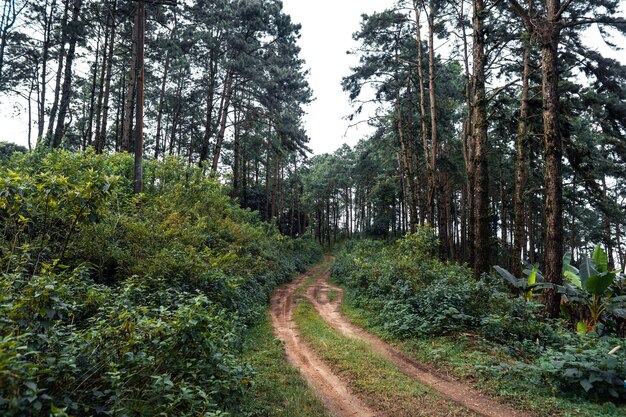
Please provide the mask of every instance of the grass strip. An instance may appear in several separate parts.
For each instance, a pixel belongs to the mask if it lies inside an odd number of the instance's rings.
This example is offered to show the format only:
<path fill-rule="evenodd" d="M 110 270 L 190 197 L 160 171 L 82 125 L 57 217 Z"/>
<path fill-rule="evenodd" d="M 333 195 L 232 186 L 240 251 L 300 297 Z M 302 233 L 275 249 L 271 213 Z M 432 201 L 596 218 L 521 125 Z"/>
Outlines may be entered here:
<path fill-rule="evenodd" d="M 331 267 L 335 260 L 331 259 L 326 261 L 319 265 L 317 272 L 306 278 L 303 283 L 294 293 L 294 297 L 297 298 L 301 297 L 306 289 L 308 287 L 312 285 L 329 267 Z"/>
<path fill-rule="evenodd" d="M 256 369 L 256 375 L 253 386 L 246 396 L 246 400 L 242 408 L 233 414 L 238 416 L 279 417 L 330 417 L 322 404 L 315 394 L 310 390 L 306 382 L 300 375 L 298 371 L 286 361 L 284 350 L 281 343 L 274 337 L 268 315 L 265 315 L 256 327 L 251 329 L 249 340 L 245 349 L 244 359 L 250 363 Z"/>
<path fill-rule="evenodd" d="M 341 313 L 355 324 L 377 335 L 387 342 L 399 348 L 419 361 L 434 365 L 459 379 L 471 382 L 475 388 L 491 396 L 498 397 L 515 408 L 527 410 L 537 417 L 553 417 L 557 416 L 568 417 L 626 417 L 626 408 L 617 406 L 610 402 L 601 404 L 582 399 L 558 397 L 559 393 L 545 388 L 532 385 L 520 378 L 493 374 L 488 372 L 477 372 L 477 369 L 488 369 L 500 363 L 512 363 L 516 360 L 501 347 L 495 346 L 480 338 L 463 335 L 401 341 L 391 337 L 379 328 L 371 325 L 372 314 L 365 309 L 354 306 L 346 295 L 340 309 Z"/>
<path fill-rule="evenodd" d="M 440 397 L 437 393 L 403 374 L 390 362 L 378 355 L 365 343 L 342 336 L 333 330 L 315 311 L 308 301 L 303 300 L 296 306 L 295 319 L 304 340 L 341 378 L 348 382 L 352 390 L 366 400 L 372 407 L 383 410 L 389 415 L 396 417 L 407 416 L 465 416 L 472 415 L 469 411 Z"/>

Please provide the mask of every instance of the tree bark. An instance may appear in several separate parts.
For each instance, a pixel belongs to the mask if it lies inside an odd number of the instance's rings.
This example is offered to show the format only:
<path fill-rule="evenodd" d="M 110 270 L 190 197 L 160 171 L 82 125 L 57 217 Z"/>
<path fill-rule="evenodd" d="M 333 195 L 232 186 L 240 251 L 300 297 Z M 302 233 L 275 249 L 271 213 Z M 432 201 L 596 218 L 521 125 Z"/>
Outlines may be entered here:
<path fill-rule="evenodd" d="M 70 26 L 71 33 L 69 37 L 69 44 L 66 61 L 62 94 L 60 103 L 58 119 L 56 125 L 52 147 L 55 148 L 60 146 L 62 138 L 65 132 L 65 120 L 69 107 L 72 94 L 72 68 L 75 55 L 76 45 L 78 38 L 80 12 L 82 4 L 82 0 L 75 0 L 73 4 L 72 15 Z"/>
<path fill-rule="evenodd" d="M 489 185 L 488 168 L 487 117 L 486 110 L 487 104 L 485 88 L 485 40 L 483 24 L 485 9 L 483 0 L 473 0 L 474 11 L 473 15 L 474 31 L 473 60 L 474 64 L 473 77 L 474 92 L 473 99 L 473 136 L 475 143 L 474 168 L 475 180 L 475 258 L 474 269 L 475 275 L 479 277 L 490 269 L 489 246 Z"/>
<path fill-rule="evenodd" d="M 165 59 L 163 76 L 161 82 L 157 115 L 155 143 L 155 159 L 159 159 L 160 151 L 162 132 L 162 120 L 164 109 L 166 87 L 168 79 L 171 57 L 171 50 L 168 48 Z M 177 25 L 176 11 L 174 11 L 174 25 L 170 34 L 170 43 L 173 42 L 176 33 Z"/>
<path fill-rule="evenodd" d="M 45 112 L 46 95 L 47 85 L 47 68 L 52 40 L 52 25 L 54 13 L 56 6 L 56 0 L 52 0 L 50 4 L 50 11 L 48 15 L 46 13 L 43 24 L 43 34 L 44 38 L 42 47 L 41 70 L 40 79 L 41 77 L 41 82 L 39 96 L 38 123 L 38 142 L 42 139 L 44 134 Z"/>
<path fill-rule="evenodd" d="M 132 40 L 132 49 L 130 66 L 127 90 L 127 93 L 124 106 L 124 114 L 122 131 L 120 149 L 123 152 L 130 152 L 130 139 L 132 127 L 132 120 L 135 98 L 136 77 L 137 55 L 137 40 L 135 31 L 133 31 Z M 135 20 L 135 26 L 137 23 L 137 14 Z"/>
<path fill-rule="evenodd" d="M 216 174 L 221 154 L 221 150 L 225 134 L 226 127 L 233 90 L 234 74 L 233 69 L 229 70 L 225 81 L 224 96 L 224 105 L 221 114 L 220 129 L 216 138 L 216 144 L 214 150 L 212 165 L 212 172 Z"/>
<path fill-rule="evenodd" d="M 137 38 L 137 93 L 136 116 L 135 130 L 134 169 L 134 192 L 138 194 L 143 192 L 143 164 L 144 138 L 143 134 L 144 120 L 144 78 L 145 74 L 144 61 L 144 47 L 145 25 L 146 17 L 144 0 L 139 0 L 137 4 L 137 18 L 136 22 Z"/>
<path fill-rule="evenodd" d="M 545 275 L 546 281 L 558 285 L 562 284 L 563 232 L 562 173 L 562 142 L 559 124 L 559 97 L 558 84 L 559 80 L 558 65 L 558 48 L 560 33 L 560 25 L 555 20 L 560 7 L 560 0 L 547 0 L 547 30 L 543 33 L 542 44 L 542 81 L 543 103 L 544 146 L 546 199 L 545 204 L 545 220 L 546 224 L 545 245 Z M 544 302 L 549 315 L 555 318 L 559 316 L 561 295 L 554 290 L 548 289 L 544 293 Z"/>
<path fill-rule="evenodd" d="M 429 203 L 431 207 L 432 218 L 428 220 L 434 225 L 435 195 L 437 187 L 437 179 L 436 175 L 437 169 L 438 138 L 437 125 L 436 102 L 435 69 L 434 23 L 434 0 L 430 0 L 430 10 L 427 16 L 429 31 L 428 60 L 429 72 L 429 87 L 430 131 L 431 135 L 430 152 L 430 166 L 432 171 L 431 176 L 432 176 L 429 190 Z M 441 228 L 446 225 L 439 224 L 439 233 L 442 238 L 442 244 L 445 246 L 444 238 L 447 238 L 447 233 L 441 233 L 446 230 Z"/>
<path fill-rule="evenodd" d="M 96 153 L 102 153 L 106 145 L 107 127 L 108 120 L 110 88 L 111 84 L 112 74 L 113 57 L 115 44 L 115 37 L 117 25 L 116 22 L 117 0 L 114 0 L 112 7 L 109 11 L 110 15 L 111 23 L 109 45 L 108 54 L 106 60 L 106 69 L 104 79 L 104 89 L 100 89 L 102 96 L 97 100 L 99 101 L 96 128 Z M 102 107 L 100 107 L 100 103 L 102 103 Z"/>
<path fill-rule="evenodd" d="M 524 51 L 522 82 L 521 103 L 516 146 L 515 179 L 514 204 L 514 216 L 513 247 L 511 255 L 511 270 L 514 276 L 520 277 L 522 272 L 522 244 L 524 240 L 523 234 L 524 228 L 524 195 L 528 178 L 529 163 L 528 158 L 528 137 L 527 133 L 528 127 L 529 94 L 530 78 L 530 46 L 525 46 Z M 529 0 L 529 4 L 532 6 L 533 0 Z"/>
<path fill-rule="evenodd" d="M 208 66 L 209 85 L 207 91 L 207 105 L 205 121 L 205 132 L 203 138 L 199 159 L 201 164 L 208 159 L 210 142 L 214 133 L 213 120 L 215 88 L 218 66 L 218 61 L 213 50 L 211 50 Z M 224 96 L 222 95 L 218 116 L 221 115 L 223 104 Z"/>
<path fill-rule="evenodd" d="M 59 100 L 61 89 L 61 83 L 63 72 L 65 53 L 65 49 L 67 41 L 69 6 L 69 0 L 64 0 L 64 10 L 61 25 L 60 47 L 58 57 L 58 64 L 55 82 L 53 103 L 51 107 L 48 123 L 47 136 L 50 141 L 52 140 L 53 130 L 58 110 Z M 96 64 L 97 62 L 97 56 L 96 58 Z"/>
<path fill-rule="evenodd" d="M 94 66 L 90 91 L 90 97 L 89 114 L 86 133 L 84 140 L 88 145 L 92 145 L 93 133 L 93 124 L 97 106 L 98 108 L 101 104 L 96 101 L 96 90 L 98 82 L 98 68 L 100 52 L 100 40 L 98 36 Z M 102 94 L 105 67 L 106 65 L 106 55 L 108 47 L 108 33 L 109 29 L 107 25 L 105 32 L 105 42 L 103 48 L 103 60 L 101 68 L 100 81 L 98 96 Z"/>

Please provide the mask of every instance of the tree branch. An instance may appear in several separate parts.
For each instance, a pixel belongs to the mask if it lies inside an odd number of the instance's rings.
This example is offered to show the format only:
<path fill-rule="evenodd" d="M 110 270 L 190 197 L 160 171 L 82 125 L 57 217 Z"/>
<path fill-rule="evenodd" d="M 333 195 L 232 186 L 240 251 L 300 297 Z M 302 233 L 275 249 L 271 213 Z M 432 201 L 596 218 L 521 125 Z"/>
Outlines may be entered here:
<path fill-rule="evenodd" d="M 563 23 L 563 28 L 571 28 L 579 26 L 587 25 L 592 24 L 605 24 L 615 26 L 626 25 L 626 19 L 620 18 L 614 18 L 607 16 L 597 16 L 599 17 L 584 19 L 580 19 L 573 21 Z"/>
<path fill-rule="evenodd" d="M 533 31 L 533 27 L 532 22 L 530 16 L 523 6 L 519 4 L 518 0 L 508 0 L 513 10 L 518 16 L 522 21 L 527 30 L 532 33 Z"/>
<path fill-rule="evenodd" d="M 556 14 L 555 17 L 555 21 L 558 21 L 562 16 L 565 11 L 566 11 L 573 1 L 574 0 L 567 0 L 560 8 Z"/>

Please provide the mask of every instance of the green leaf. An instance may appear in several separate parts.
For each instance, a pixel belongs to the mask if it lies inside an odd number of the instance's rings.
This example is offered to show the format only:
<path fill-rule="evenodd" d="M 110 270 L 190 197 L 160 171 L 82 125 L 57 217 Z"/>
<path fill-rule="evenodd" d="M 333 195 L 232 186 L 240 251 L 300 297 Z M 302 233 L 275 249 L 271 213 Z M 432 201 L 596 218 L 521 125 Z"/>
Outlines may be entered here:
<path fill-rule="evenodd" d="M 526 300 L 530 300 L 531 299 L 533 295 L 533 291 L 532 286 L 536 285 L 537 276 L 537 272 L 539 268 L 539 264 L 535 264 L 528 276 L 527 285 L 527 287 L 531 287 L 530 288 L 526 293 L 525 298 L 526 296 Z"/>
<path fill-rule="evenodd" d="M 563 257 L 563 267 L 569 266 L 571 265 L 572 253 L 571 251 L 567 251 Z"/>
<path fill-rule="evenodd" d="M 498 274 L 499 274 L 504 278 L 510 283 L 517 288 L 520 288 L 524 286 L 524 281 L 515 277 L 508 271 L 507 270 L 496 265 L 494 268 Z"/>
<path fill-rule="evenodd" d="M 610 311 L 610 313 L 616 316 L 626 319 L 626 309 L 617 309 Z"/>
<path fill-rule="evenodd" d="M 582 289 L 582 284 L 580 276 L 576 273 L 570 270 L 567 270 L 563 272 L 563 277 L 573 285 L 580 289 Z M 569 266 L 572 268 L 574 267 Z"/>
<path fill-rule="evenodd" d="M 568 281 L 577 287 L 577 288 L 582 289 L 582 284 L 578 269 L 571 265 L 571 261 L 572 255 L 571 251 L 567 251 L 563 258 L 563 277 Z"/>
<path fill-rule="evenodd" d="M 585 285 L 586 289 L 593 295 L 603 295 L 609 287 L 613 284 L 616 274 L 614 273 L 608 273 L 607 272 L 600 274 L 591 276 L 586 280 Z"/>
<path fill-rule="evenodd" d="M 581 386 L 585 389 L 586 392 L 588 392 L 593 388 L 593 384 L 588 380 L 590 379 L 584 379 L 580 381 Z"/>
<path fill-rule="evenodd" d="M 582 321 L 577 323 L 577 333 L 580 335 L 586 335 L 587 333 L 587 323 Z"/>
<path fill-rule="evenodd" d="M 600 273 L 596 269 L 594 260 L 587 257 L 584 257 L 582 261 L 581 266 L 579 273 L 581 280 L 583 286 L 584 286 L 588 278 L 592 276 L 598 275 Z"/>
<path fill-rule="evenodd" d="M 595 248 L 592 255 L 592 259 L 594 260 L 596 269 L 601 273 L 608 272 L 608 258 L 606 254 L 601 247 L 599 243 Z"/>

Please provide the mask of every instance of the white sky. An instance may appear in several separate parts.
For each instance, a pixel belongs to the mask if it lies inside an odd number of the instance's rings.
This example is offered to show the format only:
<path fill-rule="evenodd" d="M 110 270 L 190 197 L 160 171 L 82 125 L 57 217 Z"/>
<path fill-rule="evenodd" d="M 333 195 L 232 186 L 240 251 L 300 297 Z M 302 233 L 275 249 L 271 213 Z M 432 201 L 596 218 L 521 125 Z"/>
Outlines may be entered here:
<path fill-rule="evenodd" d="M 341 79 L 350 74 L 350 67 L 358 63 L 357 57 L 345 53 L 357 45 L 352 39 L 352 34 L 358 30 L 363 13 L 372 13 L 393 6 L 394 0 L 318 0 L 314 1 L 292 0 L 283 0 L 284 11 L 291 16 L 293 21 L 302 25 L 299 45 L 302 49 L 301 57 L 306 60 L 306 67 L 310 69 L 309 82 L 313 90 L 315 101 L 306 108 L 307 114 L 304 125 L 311 140 L 309 145 L 316 154 L 332 152 L 345 143 L 352 145 L 372 131 L 365 123 L 348 129 L 349 125 L 354 123 L 342 119 L 353 111 L 348 100 L 348 95 L 341 90 Z"/>
<path fill-rule="evenodd" d="M 347 55 L 347 51 L 357 46 L 351 35 L 360 28 L 361 14 L 380 11 L 393 6 L 394 0 L 320 0 L 314 1 L 292 0 L 283 0 L 284 11 L 292 16 L 293 21 L 302 25 L 299 45 L 302 49 L 301 56 L 306 62 L 306 68 L 310 70 L 309 80 L 315 99 L 311 105 L 306 108 L 305 127 L 311 141 L 309 145 L 315 154 L 332 152 L 345 143 L 352 145 L 373 131 L 365 122 L 349 129 L 350 123 L 343 118 L 353 111 L 349 103 L 347 94 L 341 90 L 341 79 L 350 74 L 350 67 L 358 64 L 356 56 Z M 27 129 L 25 100 L 11 101 L 10 97 L 0 97 L 0 140 L 27 144 Z M 598 41 L 598 46 L 604 54 L 608 52 L 597 34 L 591 34 L 591 43 Z M 370 116 L 374 109 L 368 114 L 367 107 L 361 116 L 362 120 Z M 618 58 L 622 54 L 612 51 L 608 55 Z"/>

